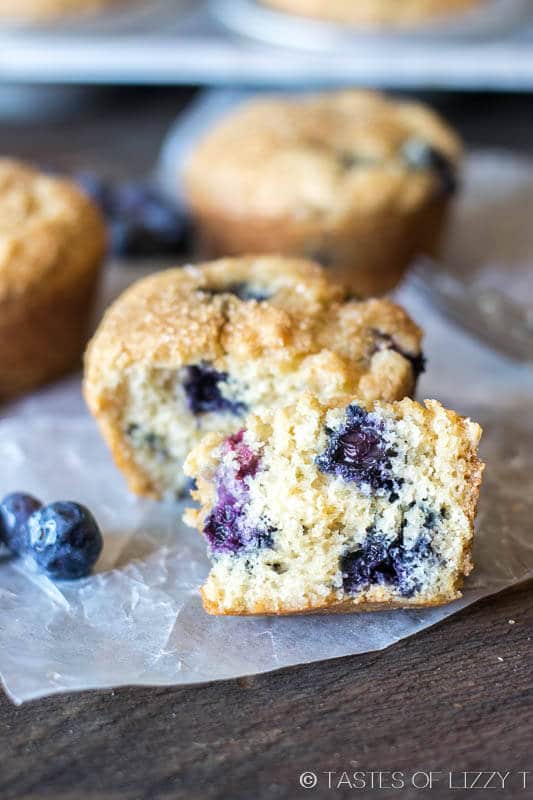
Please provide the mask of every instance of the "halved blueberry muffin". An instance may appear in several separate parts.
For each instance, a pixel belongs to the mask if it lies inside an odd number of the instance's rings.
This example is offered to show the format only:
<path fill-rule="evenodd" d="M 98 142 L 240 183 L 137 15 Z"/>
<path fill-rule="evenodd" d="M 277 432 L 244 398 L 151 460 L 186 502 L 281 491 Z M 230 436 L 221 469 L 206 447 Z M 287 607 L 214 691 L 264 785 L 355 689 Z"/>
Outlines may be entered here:
<path fill-rule="evenodd" d="M 308 394 L 294 404 L 250 416 L 240 431 L 228 437 L 210 433 L 189 456 L 184 469 L 198 484 L 194 494 L 202 508 L 186 511 L 186 521 L 200 530 L 206 537 L 213 566 L 202 593 L 205 609 L 212 614 L 285 614 L 328 611 L 352 611 L 442 604 L 459 597 L 462 581 L 472 568 L 470 556 L 475 514 L 483 466 L 476 453 L 482 429 L 477 424 L 443 408 L 437 401 L 425 401 L 425 407 L 407 398 L 399 402 L 336 401 L 324 404 Z"/>
<path fill-rule="evenodd" d="M 162 272 L 141 280 L 123 294 L 108 311 L 89 348 L 86 358 L 85 393 L 87 402 L 132 490 L 150 496 L 179 495 L 188 486 L 181 467 L 187 454 L 209 430 L 228 434 L 240 430 L 248 413 L 290 401 L 306 390 L 325 400 L 345 393 L 368 398 L 396 399 L 412 393 L 424 361 L 420 349 L 421 332 L 401 308 L 386 300 L 348 300 L 345 288 L 328 280 L 324 270 L 310 262 L 273 257 L 246 257 Z"/>

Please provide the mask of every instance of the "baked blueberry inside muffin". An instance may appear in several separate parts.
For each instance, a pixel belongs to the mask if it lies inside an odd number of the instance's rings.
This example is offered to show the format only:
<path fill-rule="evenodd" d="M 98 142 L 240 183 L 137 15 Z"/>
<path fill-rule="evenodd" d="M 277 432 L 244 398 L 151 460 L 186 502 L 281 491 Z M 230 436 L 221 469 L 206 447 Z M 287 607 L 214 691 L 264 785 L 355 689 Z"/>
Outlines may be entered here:
<path fill-rule="evenodd" d="M 200 510 L 187 510 L 185 518 L 205 535 L 214 566 L 201 593 L 207 611 L 218 614 L 278 614 L 328 610 L 343 611 L 442 604 L 459 597 L 463 576 L 469 573 L 474 519 L 483 466 L 476 455 L 481 427 L 430 400 L 423 406 L 409 399 L 395 402 L 334 401 L 324 404 L 308 394 L 294 404 L 250 416 L 239 433 L 226 437 L 210 433 L 189 456 L 184 469 L 197 481 Z"/>

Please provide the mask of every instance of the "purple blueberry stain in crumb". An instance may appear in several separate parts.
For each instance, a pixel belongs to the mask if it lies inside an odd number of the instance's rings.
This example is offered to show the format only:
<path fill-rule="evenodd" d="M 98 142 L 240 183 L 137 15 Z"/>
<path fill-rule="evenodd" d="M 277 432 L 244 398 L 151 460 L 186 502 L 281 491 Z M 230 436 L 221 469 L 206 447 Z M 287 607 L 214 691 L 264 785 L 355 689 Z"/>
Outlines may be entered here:
<path fill-rule="evenodd" d="M 397 353 L 410 362 L 414 375 L 415 381 L 426 371 L 426 357 L 421 353 L 410 353 L 401 347 L 390 334 L 375 329 L 372 331 L 373 339 L 373 348 L 370 355 L 385 350 L 391 350 Z"/>
<path fill-rule="evenodd" d="M 251 447 L 244 442 L 245 429 L 242 429 L 236 433 L 229 436 L 224 443 L 225 450 L 233 453 L 237 464 L 237 469 L 234 475 L 238 481 L 243 481 L 249 477 L 255 477 L 260 464 L 260 455 L 254 452 Z"/>
<path fill-rule="evenodd" d="M 248 514 L 249 482 L 255 477 L 260 466 L 261 455 L 256 453 L 244 442 L 244 430 L 227 438 L 222 448 L 226 453 L 231 452 L 234 456 L 231 469 L 226 466 L 221 468 L 217 477 L 217 497 L 215 505 L 206 519 L 203 531 L 208 541 L 212 554 L 235 554 L 273 547 L 272 535 L 276 530 L 265 520 L 251 521 Z"/>
<path fill-rule="evenodd" d="M 387 585 L 395 587 L 403 597 L 410 597 L 423 587 L 417 569 L 426 561 L 436 562 L 437 558 L 432 548 L 432 531 L 437 517 L 430 512 L 427 516 L 415 543 L 408 547 L 404 541 L 405 520 L 394 539 L 377 531 L 372 525 L 367 530 L 367 536 L 360 546 L 355 550 L 347 553 L 341 558 L 340 565 L 343 581 L 343 589 L 348 595 L 368 589 L 371 585 Z"/>
<path fill-rule="evenodd" d="M 185 392 L 189 409 L 196 416 L 209 412 L 228 413 L 239 416 L 246 412 L 247 408 L 245 403 L 229 399 L 222 394 L 221 384 L 227 383 L 229 377 L 227 373 L 218 371 L 206 363 L 187 366 L 184 371 L 183 385 Z"/>
<path fill-rule="evenodd" d="M 267 525 L 257 524 L 252 525 L 247 522 L 244 497 L 242 495 L 237 498 L 222 487 L 219 488 L 217 504 L 206 521 L 204 528 L 204 533 L 208 541 L 212 552 L 218 554 L 227 553 L 236 554 L 244 550 L 259 549 L 272 547 L 272 538 L 273 528 Z"/>
<path fill-rule="evenodd" d="M 424 170 L 432 172 L 437 178 L 439 183 L 438 196 L 454 195 L 458 188 L 458 180 L 456 167 L 452 160 L 445 154 L 430 144 L 427 140 L 415 137 L 407 140 L 404 144 L 402 150 L 402 155 L 407 165 L 414 170 Z"/>
<path fill-rule="evenodd" d="M 219 288 L 207 287 L 200 287 L 198 291 L 200 291 L 207 295 L 214 296 L 227 294 L 231 294 L 244 301 L 253 301 L 260 302 L 267 301 L 272 296 L 268 291 L 251 286 L 248 282 L 235 282 Z"/>
<path fill-rule="evenodd" d="M 345 420 L 338 430 L 326 429 L 329 441 L 326 450 L 316 458 L 316 464 L 323 473 L 339 477 L 348 482 L 354 482 L 361 488 L 369 488 L 372 493 L 389 494 L 389 499 L 393 502 L 398 499 L 397 490 L 403 483 L 403 479 L 393 477 L 393 467 L 391 459 L 398 454 L 384 439 L 384 422 L 354 403 L 347 407 Z"/>

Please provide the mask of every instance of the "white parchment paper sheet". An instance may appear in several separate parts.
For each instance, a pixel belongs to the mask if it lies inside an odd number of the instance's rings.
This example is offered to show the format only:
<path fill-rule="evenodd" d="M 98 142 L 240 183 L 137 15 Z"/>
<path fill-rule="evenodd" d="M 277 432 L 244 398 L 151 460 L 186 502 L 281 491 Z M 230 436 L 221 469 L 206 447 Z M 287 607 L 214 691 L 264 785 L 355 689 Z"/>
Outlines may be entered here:
<path fill-rule="evenodd" d="M 7 692 L 16 703 L 56 692 L 132 684 L 166 685 L 194 683 L 258 673 L 300 663 L 382 649 L 437 622 L 479 598 L 533 575 L 533 376 L 528 369 L 496 355 L 439 318 L 422 304 L 413 290 L 406 289 L 401 298 L 428 331 L 426 346 L 431 365 L 421 384 L 421 396 L 435 396 L 480 420 L 486 426 L 482 452 L 488 464 L 482 496 L 475 553 L 477 568 L 468 580 L 463 599 L 451 605 L 437 609 L 304 618 L 218 618 L 205 615 L 196 590 L 209 569 L 202 538 L 180 522 L 182 507 L 139 500 L 129 494 L 81 401 L 78 377 L 34 395 L 9 410 L 11 416 L 0 422 L 0 494 L 17 489 L 29 490 L 46 501 L 61 498 L 76 499 L 91 506 L 105 533 L 105 548 L 94 575 L 79 582 L 55 584 L 20 561 L 0 556 L 0 673 Z"/>
<path fill-rule="evenodd" d="M 105 532 L 105 548 L 94 575 L 79 582 L 55 584 L 17 560 L 0 555 L 0 678 L 15 703 L 58 692 L 132 684 L 177 685 L 249 675 L 296 664 L 382 649 L 441 620 L 474 601 L 533 575 L 533 370 L 490 351 L 430 309 L 413 286 L 406 285 L 398 296 L 426 332 L 425 350 L 430 362 L 419 386 L 419 397 L 434 397 L 481 422 L 486 427 L 481 450 L 487 465 L 482 493 L 474 553 L 476 569 L 467 581 L 463 599 L 445 607 L 426 610 L 292 618 L 218 618 L 205 615 L 197 591 L 209 569 L 203 539 L 181 523 L 182 506 L 144 501 L 129 494 L 83 405 L 79 376 L 31 396 L 8 409 L 0 427 L 0 495 L 15 490 L 30 491 L 46 501 L 75 498 L 91 507 Z M 166 175 L 175 176 L 192 140 L 235 99 L 226 93 L 213 94 L 170 134 L 160 162 Z M 109 270 L 106 297 L 114 296 L 136 273 L 124 267 Z M 519 256 L 521 265 L 533 264 L 533 252 L 524 244 Z M 463 248 L 479 270 L 480 261 L 470 248 L 471 237 Z M 497 262 L 504 265 L 506 248 L 499 248 Z M 523 242 L 532 239 L 525 225 Z M 509 199 L 509 215 L 513 214 L 513 197 Z M 509 244 L 517 238 L 513 225 Z M 484 236 L 475 237 L 482 248 Z"/>

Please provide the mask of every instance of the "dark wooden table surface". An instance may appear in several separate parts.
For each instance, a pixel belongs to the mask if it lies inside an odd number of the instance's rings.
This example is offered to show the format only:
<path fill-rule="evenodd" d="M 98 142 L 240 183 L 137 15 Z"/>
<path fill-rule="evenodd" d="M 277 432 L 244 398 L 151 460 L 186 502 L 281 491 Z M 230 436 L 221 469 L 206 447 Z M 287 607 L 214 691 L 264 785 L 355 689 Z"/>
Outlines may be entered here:
<path fill-rule="evenodd" d="M 531 671 L 533 624 L 531 583 L 476 604 L 439 625 L 382 652 L 289 669 L 265 676 L 184 689 L 122 689 L 51 698 L 16 708 L 0 694 L 0 799 L 7 800 L 42 797 L 56 800 L 192 798 L 224 798 L 250 800 L 257 798 L 328 797 L 472 798 L 487 783 L 482 795 L 504 798 L 533 797 L 533 705 Z M 64 168 L 94 168 L 116 174 L 141 174 L 150 169 L 167 126 L 184 101 L 183 93 L 168 91 L 132 91 L 82 95 L 74 113 L 66 111 L 52 120 L 4 121 L 0 127 L 0 151 Z M 525 151 L 532 150 L 533 97 L 436 97 L 438 104 L 472 143 L 513 146 Z M 301 789 L 300 776 L 304 771 L 316 774 L 317 788 Z M 508 774 L 502 790 L 494 771 Z"/>

